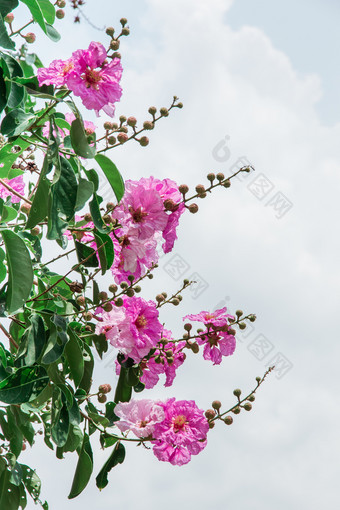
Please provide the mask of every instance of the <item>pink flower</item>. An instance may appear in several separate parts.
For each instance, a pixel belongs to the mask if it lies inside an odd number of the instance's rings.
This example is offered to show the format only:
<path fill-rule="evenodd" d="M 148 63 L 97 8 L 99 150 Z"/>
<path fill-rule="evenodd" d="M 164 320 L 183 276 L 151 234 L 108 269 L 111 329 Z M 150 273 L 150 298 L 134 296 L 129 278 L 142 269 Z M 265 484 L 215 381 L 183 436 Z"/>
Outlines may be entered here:
<path fill-rule="evenodd" d="M 212 331 L 207 331 L 204 335 L 197 339 L 197 343 L 204 346 L 203 355 L 204 359 L 212 361 L 214 365 L 220 364 L 222 360 L 222 356 L 228 356 L 233 354 L 235 350 L 236 346 L 236 341 L 235 337 L 227 332 L 219 331 Z"/>
<path fill-rule="evenodd" d="M 203 311 L 198 314 L 191 314 L 184 317 L 183 320 L 197 321 L 202 322 L 207 326 L 212 325 L 218 327 L 222 327 L 228 324 L 227 318 L 234 319 L 234 316 L 226 313 L 227 309 L 225 306 L 224 308 L 213 311 L 214 312 Z"/>
<path fill-rule="evenodd" d="M 10 186 L 10 187 L 21 195 L 24 195 L 24 188 L 25 186 L 22 175 L 20 175 L 16 177 L 9 180 L 6 177 L 2 180 Z M 11 197 L 11 202 L 14 203 L 19 203 L 21 199 L 11 192 L 4 186 L 0 183 L 0 198 L 4 199 L 4 201 L 7 197 Z"/>
<path fill-rule="evenodd" d="M 83 121 L 86 134 L 89 135 L 93 134 L 97 128 L 94 123 L 90 121 L 85 120 Z M 76 118 L 74 114 L 72 113 L 66 113 L 65 116 L 65 120 L 71 125 L 72 123 Z"/>
<path fill-rule="evenodd" d="M 164 420 L 164 411 L 162 406 L 151 400 L 147 399 L 135 400 L 133 399 L 128 402 L 118 403 L 115 407 L 114 412 L 121 420 L 115 423 L 115 424 L 122 432 L 131 431 L 139 438 L 146 438 L 153 435 L 153 432 L 156 424 Z"/>
<path fill-rule="evenodd" d="M 39 86 L 52 84 L 58 87 L 65 85 L 68 77 L 70 73 L 74 71 L 74 63 L 72 58 L 65 61 L 63 60 L 53 60 L 48 68 L 39 68 L 37 71 L 37 75 L 39 83 Z"/>
<path fill-rule="evenodd" d="M 159 460 L 169 462 L 174 465 L 182 465 L 187 463 L 191 460 L 191 455 L 195 455 L 204 449 L 207 443 L 207 435 L 209 428 L 208 422 L 204 415 L 203 411 L 197 407 L 194 401 L 176 401 L 174 397 L 164 402 L 158 402 L 164 409 L 165 416 L 163 421 L 155 425 L 153 436 L 155 438 L 153 452 Z"/>
<path fill-rule="evenodd" d="M 115 108 L 114 103 L 120 100 L 122 94 L 122 90 L 119 84 L 122 74 L 122 68 L 120 59 L 115 58 L 108 62 L 105 47 L 101 44 L 96 42 L 92 42 L 87 50 L 77 50 L 72 54 L 72 58 L 74 65 L 74 71 L 67 76 L 67 86 L 72 90 L 75 95 L 80 96 L 84 105 L 88 109 L 94 109 L 98 115 L 101 109 L 108 115 L 113 116 Z"/>

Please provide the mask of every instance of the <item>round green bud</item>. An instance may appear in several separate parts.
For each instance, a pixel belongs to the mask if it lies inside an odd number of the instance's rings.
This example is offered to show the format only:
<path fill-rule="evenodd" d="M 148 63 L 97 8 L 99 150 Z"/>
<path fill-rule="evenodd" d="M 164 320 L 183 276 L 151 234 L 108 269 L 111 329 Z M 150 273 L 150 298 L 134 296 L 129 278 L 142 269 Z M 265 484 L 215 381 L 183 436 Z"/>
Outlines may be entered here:
<path fill-rule="evenodd" d="M 128 27 L 124 27 L 121 32 L 122 35 L 124 36 L 128 36 L 130 33 L 130 31 Z"/>
<path fill-rule="evenodd" d="M 242 322 L 243 323 L 239 323 L 239 326 L 238 324 L 240 330 L 242 330 L 246 329 L 246 323 Z"/>
<path fill-rule="evenodd" d="M 156 361 L 154 362 L 158 364 L 162 363 L 162 359 L 161 356 L 157 355 L 159 356 L 157 356 L 153 359 Z"/>
<path fill-rule="evenodd" d="M 144 136 L 139 139 L 139 142 L 142 147 L 146 147 L 149 143 L 149 141 L 148 137 Z"/>
<path fill-rule="evenodd" d="M 261 381 L 261 377 L 257 376 L 256 379 L 256 380 L 259 384 Z"/>
<path fill-rule="evenodd" d="M 160 113 L 162 117 L 167 117 L 169 115 L 169 111 L 168 110 L 166 107 L 162 107 L 161 109 L 160 107 Z"/>
<path fill-rule="evenodd" d="M 246 402 L 243 406 L 246 411 L 251 411 L 252 408 L 252 404 L 250 402 Z"/>
<path fill-rule="evenodd" d="M 113 36 L 115 32 L 115 29 L 112 27 L 108 27 L 106 30 L 106 34 L 110 36 L 110 37 L 114 37 Z"/>
<path fill-rule="evenodd" d="M 120 22 L 123 27 L 127 24 L 128 20 L 126 18 L 122 18 L 121 17 Z"/>
<path fill-rule="evenodd" d="M 120 287 L 125 290 L 126 289 L 130 286 L 129 285 L 127 282 L 123 281 L 122 283 L 121 281 Z"/>
<path fill-rule="evenodd" d="M 222 404 L 221 403 L 219 400 L 214 400 L 212 403 L 212 408 L 216 410 L 219 410 L 220 409 Z"/>
<path fill-rule="evenodd" d="M 148 110 L 148 111 L 151 115 L 155 115 L 157 112 L 157 108 L 153 106 L 151 106 Z"/>
<path fill-rule="evenodd" d="M 120 45 L 120 41 L 115 39 L 112 39 L 110 43 L 110 49 L 111 49 L 115 51 L 119 49 Z"/>
<path fill-rule="evenodd" d="M 206 418 L 209 420 L 213 419 L 214 417 L 215 419 L 216 413 L 214 409 L 209 409 L 204 413 Z"/>
<path fill-rule="evenodd" d="M 181 301 L 177 298 L 174 298 L 171 302 L 174 306 L 178 306 L 180 302 Z"/>
<path fill-rule="evenodd" d="M 223 181 L 225 179 L 225 175 L 222 173 L 217 173 L 216 177 L 218 180 L 219 181 Z"/>
<path fill-rule="evenodd" d="M 146 130 L 150 130 L 154 129 L 154 123 L 150 121 L 145 121 L 143 124 L 143 128 Z"/>
<path fill-rule="evenodd" d="M 108 295 L 107 292 L 103 291 L 102 291 L 100 292 L 99 293 L 99 299 L 102 301 L 104 301 L 108 299 Z"/>
<path fill-rule="evenodd" d="M 113 128 L 113 123 L 111 122 L 106 121 L 108 122 L 104 122 L 103 126 L 105 130 L 112 130 Z"/>
<path fill-rule="evenodd" d="M 235 313 L 237 317 L 239 317 L 243 315 L 243 311 L 241 310 L 236 310 L 236 312 Z"/>
<path fill-rule="evenodd" d="M 90 312 L 87 312 L 83 313 L 83 316 L 86 321 L 91 321 L 93 317 L 93 314 Z"/>
<path fill-rule="evenodd" d="M 109 289 L 109 290 L 111 293 L 115 293 L 118 289 L 117 285 L 113 284 L 110 284 Z"/>
<path fill-rule="evenodd" d="M 198 205 L 194 203 L 189 205 L 188 209 L 190 213 L 194 214 L 198 212 Z"/>
<path fill-rule="evenodd" d="M 142 289 L 140 289 L 142 288 L 138 285 L 134 287 L 134 289 L 136 293 L 140 293 Z"/>
<path fill-rule="evenodd" d="M 107 139 L 108 143 L 111 145 L 115 145 L 117 140 L 116 141 L 116 137 L 112 136 L 109 136 Z"/>
<path fill-rule="evenodd" d="M 110 312 L 113 308 L 113 307 L 112 303 L 108 302 L 103 305 L 103 309 L 107 312 Z"/>
<path fill-rule="evenodd" d="M 223 185 L 225 188 L 229 188 L 231 185 L 231 184 L 230 180 L 226 180 L 223 184 Z"/>
<path fill-rule="evenodd" d="M 199 346 L 197 342 L 193 342 L 191 345 L 191 349 L 194 354 L 197 354 L 199 351 Z"/>
<path fill-rule="evenodd" d="M 118 307 L 122 306 L 123 304 L 123 299 L 121 298 L 117 298 L 115 301 L 115 305 Z"/>
<path fill-rule="evenodd" d="M 184 328 L 186 331 L 190 331 L 192 329 L 192 325 L 190 323 L 186 323 L 185 325 L 184 323 Z"/>
<path fill-rule="evenodd" d="M 241 411 L 240 407 L 237 407 L 235 408 L 231 411 L 235 414 L 239 414 Z"/>
<path fill-rule="evenodd" d="M 230 417 L 229 415 L 225 417 L 224 420 L 223 420 L 226 425 L 231 425 L 233 423 L 233 419 L 231 415 Z"/>
<path fill-rule="evenodd" d="M 98 402 L 101 403 L 105 403 L 107 400 L 107 398 L 105 394 L 99 393 L 97 397 L 98 398 Z"/>
<path fill-rule="evenodd" d="M 183 104 L 184 103 L 180 102 L 176 105 L 179 109 L 182 109 L 183 108 Z"/>
<path fill-rule="evenodd" d="M 126 291 L 126 295 L 129 297 L 133 297 L 135 294 L 135 293 L 134 289 L 130 288 L 129 287 Z"/>
<path fill-rule="evenodd" d="M 254 402 L 255 400 L 255 395 L 253 394 L 249 396 L 247 400 L 251 402 Z"/>
<path fill-rule="evenodd" d="M 241 395 L 241 390 L 239 389 L 235 389 L 233 392 L 234 395 L 239 398 Z"/>
<path fill-rule="evenodd" d="M 253 314 L 248 317 L 248 318 L 250 322 L 255 322 L 256 320 L 256 315 Z"/>
<path fill-rule="evenodd" d="M 210 422 L 209 425 L 209 429 L 211 429 L 215 427 L 215 422 Z"/>
<path fill-rule="evenodd" d="M 55 14 L 56 14 L 57 19 L 63 19 L 65 17 L 65 13 L 62 9 L 58 9 Z"/>

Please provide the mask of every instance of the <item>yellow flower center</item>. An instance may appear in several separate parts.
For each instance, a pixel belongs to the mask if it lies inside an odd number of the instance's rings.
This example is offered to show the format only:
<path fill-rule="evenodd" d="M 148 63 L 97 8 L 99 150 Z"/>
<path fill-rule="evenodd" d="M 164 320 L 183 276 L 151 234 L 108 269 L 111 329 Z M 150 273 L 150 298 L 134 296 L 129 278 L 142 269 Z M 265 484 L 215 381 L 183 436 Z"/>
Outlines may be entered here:
<path fill-rule="evenodd" d="M 185 416 L 183 415 L 179 415 L 175 417 L 172 419 L 173 428 L 176 433 L 184 429 L 185 425 L 187 424 L 187 420 Z"/>

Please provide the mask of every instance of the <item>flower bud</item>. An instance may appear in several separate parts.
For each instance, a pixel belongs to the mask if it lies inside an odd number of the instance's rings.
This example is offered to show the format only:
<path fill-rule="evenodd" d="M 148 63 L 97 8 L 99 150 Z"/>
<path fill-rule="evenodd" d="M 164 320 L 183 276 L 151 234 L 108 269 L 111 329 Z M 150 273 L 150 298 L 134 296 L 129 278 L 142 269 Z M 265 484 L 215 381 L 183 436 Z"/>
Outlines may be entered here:
<path fill-rule="evenodd" d="M 209 425 L 209 429 L 211 429 L 215 427 L 215 422 L 210 422 Z"/>
<path fill-rule="evenodd" d="M 113 305 L 109 302 L 108 302 L 104 304 L 103 307 L 103 308 L 105 312 L 109 312 L 113 309 Z"/>
<path fill-rule="evenodd" d="M 232 328 L 229 328 L 228 333 L 231 335 L 235 336 L 236 334 L 236 330 Z"/>
<path fill-rule="evenodd" d="M 133 297 L 135 294 L 135 293 L 134 289 L 130 288 L 129 287 L 126 291 L 126 295 L 129 297 Z"/>
<path fill-rule="evenodd" d="M 214 400 L 212 403 L 212 408 L 216 410 L 219 410 L 220 409 L 222 404 L 221 403 L 219 400 Z"/>
<path fill-rule="evenodd" d="M 235 408 L 231 411 L 235 414 L 239 414 L 241 411 L 240 407 L 237 407 Z"/>
<path fill-rule="evenodd" d="M 122 306 L 123 304 L 123 299 L 121 298 L 117 298 L 115 301 L 115 305 L 118 307 Z"/>
<path fill-rule="evenodd" d="M 239 317 L 243 315 L 243 311 L 241 310 L 236 310 L 236 312 L 235 313 L 237 317 Z"/>
<path fill-rule="evenodd" d="M 34 33 L 30 32 L 28 33 L 24 36 L 24 40 L 25 39 L 27 43 L 31 44 L 35 42 L 36 38 L 36 35 Z"/>
<path fill-rule="evenodd" d="M 123 27 L 127 24 L 128 20 L 126 18 L 122 18 L 121 17 L 120 22 Z"/>
<path fill-rule="evenodd" d="M 113 128 L 113 123 L 108 121 L 106 123 L 105 121 L 103 125 L 104 129 L 108 130 L 112 130 Z"/>
<path fill-rule="evenodd" d="M 171 302 L 174 306 L 178 306 L 180 302 L 181 301 L 177 298 L 174 298 Z"/>
<path fill-rule="evenodd" d="M 231 425 L 233 423 L 233 419 L 231 415 L 230 417 L 229 415 L 225 417 L 224 420 L 223 420 L 226 425 Z"/>
<path fill-rule="evenodd" d="M 122 283 L 121 281 L 120 287 L 125 290 L 126 289 L 130 286 L 129 285 L 127 282 L 123 281 Z"/>
<path fill-rule="evenodd" d="M 205 417 L 209 420 L 213 419 L 216 415 L 215 411 L 212 409 L 207 409 L 209 410 L 205 411 Z"/>
<path fill-rule="evenodd" d="M 198 205 L 194 203 L 192 204 L 190 204 L 188 208 L 189 212 L 194 214 L 198 212 Z"/>
<path fill-rule="evenodd" d="M 225 188 L 229 188 L 231 185 L 231 184 L 230 180 L 226 180 L 223 184 L 223 185 Z"/>
<path fill-rule="evenodd" d="M 105 384 L 100 385 L 98 389 L 100 393 L 106 394 L 110 392 L 111 392 L 112 389 L 110 384 L 107 383 Z"/>
<path fill-rule="evenodd" d="M 117 137 L 119 142 L 121 143 L 119 144 L 121 144 L 125 143 L 128 139 L 129 138 L 127 134 L 125 133 L 119 133 Z"/>
<path fill-rule="evenodd" d="M 146 147 L 149 143 L 149 141 L 148 137 L 144 136 L 139 139 L 139 142 L 142 147 Z"/>
<path fill-rule="evenodd" d="M 136 126 L 137 122 L 137 119 L 136 118 L 131 116 L 131 118 L 130 116 L 127 120 L 127 124 L 132 127 Z"/>
<path fill-rule="evenodd" d="M 239 323 L 238 325 L 241 330 L 247 329 L 246 328 L 246 323 L 242 322 L 243 323 Z"/>
<path fill-rule="evenodd" d="M 155 299 L 156 299 L 156 301 L 160 303 L 160 302 L 164 301 L 165 298 L 164 297 L 162 294 L 158 294 Z"/>
<path fill-rule="evenodd" d="M 203 194 L 205 191 L 205 189 L 204 185 L 200 184 L 198 184 L 195 188 L 197 193 L 199 194 Z"/>
<path fill-rule="evenodd" d="M 183 185 L 180 185 L 178 189 L 179 189 L 180 193 L 185 194 L 189 191 L 189 187 L 185 184 L 181 184 Z"/>
<path fill-rule="evenodd" d="M 27 447 L 26 443 L 24 442 L 23 441 L 22 447 L 22 451 L 25 451 Z"/>
<path fill-rule="evenodd" d="M 154 123 L 150 121 L 145 121 L 143 124 L 143 128 L 146 130 L 152 130 L 154 127 Z"/>
<path fill-rule="evenodd" d="M 4 20 L 6 23 L 11 24 L 13 22 L 14 18 L 14 14 L 13 13 L 9 13 L 5 16 Z"/>
<path fill-rule="evenodd" d="M 223 181 L 225 179 L 225 175 L 222 173 L 217 173 L 216 177 L 219 181 Z"/>
<path fill-rule="evenodd" d="M 259 384 L 261 381 L 261 377 L 257 376 L 256 379 L 256 380 Z"/>
<path fill-rule="evenodd" d="M 105 394 L 99 393 L 97 397 L 98 398 L 98 402 L 101 403 L 105 403 L 107 400 L 107 398 Z"/>
<path fill-rule="evenodd" d="M 160 107 L 160 113 L 162 117 L 167 117 L 169 114 L 168 109 L 166 107 L 162 107 L 161 109 Z"/>
<path fill-rule="evenodd" d="M 162 360 L 161 355 L 160 357 L 159 355 L 155 357 L 154 360 L 156 364 L 158 364 L 162 363 Z"/>
<path fill-rule="evenodd" d="M 252 408 L 252 404 L 250 402 L 246 402 L 243 406 L 246 411 L 251 411 Z"/>
<path fill-rule="evenodd" d="M 248 398 L 247 400 L 251 402 L 254 402 L 255 400 L 255 395 L 253 394 L 251 394 Z"/>
<path fill-rule="evenodd" d="M 207 179 L 212 183 L 215 179 L 216 177 L 214 173 L 210 173 L 207 175 Z"/>
<path fill-rule="evenodd" d="M 57 0 L 56 4 L 57 4 L 58 7 L 63 8 L 66 6 L 66 1 L 64 0 Z"/>
<path fill-rule="evenodd" d="M 136 293 L 140 293 L 142 289 L 140 289 L 142 288 L 138 285 L 134 287 L 134 289 Z"/>
<path fill-rule="evenodd" d="M 109 136 L 108 139 L 107 138 L 109 144 L 111 145 L 115 145 L 117 141 L 116 137 L 112 136 Z"/>
<path fill-rule="evenodd" d="M 114 33 L 115 33 L 115 29 L 112 27 L 107 27 L 106 32 L 106 34 L 110 36 L 111 37 L 113 37 Z"/>
<path fill-rule="evenodd" d="M 168 295 L 167 294 L 164 290 L 163 292 L 160 293 L 164 296 L 165 300 L 166 299 Z"/>
<path fill-rule="evenodd" d="M 191 344 L 191 349 L 194 354 L 197 354 L 199 351 L 199 346 L 197 342 L 195 342 Z"/>
<path fill-rule="evenodd" d="M 109 290 L 111 293 L 115 293 L 118 289 L 117 285 L 113 284 L 110 284 L 109 289 Z"/>
<path fill-rule="evenodd" d="M 103 291 L 102 291 L 100 292 L 99 293 L 99 299 L 102 301 L 104 301 L 108 299 L 108 295 L 107 292 Z"/>
<path fill-rule="evenodd" d="M 84 306 L 86 301 L 84 296 L 78 296 L 76 299 L 76 303 L 81 306 Z"/>
<path fill-rule="evenodd" d="M 184 103 L 180 102 L 176 105 L 179 109 L 182 109 L 183 108 L 183 104 Z"/>
<path fill-rule="evenodd" d="M 184 328 L 186 331 L 190 331 L 192 329 L 192 325 L 190 323 L 186 323 L 185 325 L 184 323 Z"/>
<path fill-rule="evenodd" d="M 172 365 L 174 361 L 174 357 L 170 356 L 172 357 L 168 357 L 167 359 L 167 363 L 170 365 Z"/>
<path fill-rule="evenodd" d="M 233 392 L 234 395 L 238 398 L 239 398 L 241 394 L 241 390 L 239 389 L 235 389 Z"/>
<path fill-rule="evenodd" d="M 118 40 L 112 39 L 110 43 L 110 49 L 114 50 L 114 51 L 119 49 L 120 45 L 120 41 Z"/>
<path fill-rule="evenodd" d="M 121 32 L 122 35 L 124 36 L 128 36 L 130 33 L 130 31 L 128 27 L 124 27 Z"/>
<path fill-rule="evenodd" d="M 63 19 L 65 16 L 65 11 L 61 9 L 58 9 L 56 12 L 56 18 L 59 19 Z"/>
<path fill-rule="evenodd" d="M 87 312 L 83 313 L 83 316 L 86 321 L 91 321 L 93 317 L 93 314 L 90 312 Z"/>
<path fill-rule="evenodd" d="M 40 227 L 38 226 L 35 227 L 30 230 L 31 235 L 36 236 L 38 236 L 39 235 L 41 231 L 40 232 Z"/>
<path fill-rule="evenodd" d="M 248 318 L 250 322 L 255 322 L 256 320 L 256 315 L 253 314 L 248 317 Z"/>
<path fill-rule="evenodd" d="M 151 115 L 155 115 L 157 111 L 156 107 L 152 106 L 148 109 L 148 111 Z"/>

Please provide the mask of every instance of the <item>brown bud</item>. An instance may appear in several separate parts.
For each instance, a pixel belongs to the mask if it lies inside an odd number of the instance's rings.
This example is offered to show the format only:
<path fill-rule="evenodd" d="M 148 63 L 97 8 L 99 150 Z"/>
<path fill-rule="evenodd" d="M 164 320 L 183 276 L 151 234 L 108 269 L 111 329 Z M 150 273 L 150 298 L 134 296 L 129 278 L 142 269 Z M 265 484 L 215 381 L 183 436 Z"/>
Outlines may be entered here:
<path fill-rule="evenodd" d="M 152 106 L 148 109 L 148 111 L 151 115 L 155 115 L 157 111 L 156 107 Z"/>
<path fill-rule="evenodd" d="M 146 147 L 149 143 L 149 141 L 148 137 L 144 136 L 139 139 L 139 142 L 142 147 Z"/>
<path fill-rule="evenodd" d="M 137 123 L 137 119 L 134 117 L 129 117 L 127 120 L 127 124 L 132 127 L 136 126 Z"/>
<path fill-rule="evenodd" d="M 229 188 L 231 185 L 231 184 L 230 180 L 226 180 L 223 184 L 223 185 L 225 188 Z"/>
<path fill-rule="evenodd" d="M 124 27 L 121 32 L 122 35 L 124 36 L 128 36 L 130 33 L 130 31 L 128 27 Z"/>
<path fill-rule="evenodd" d="M 179 189 L 180 193 L 185 194 L 189 191 L 189 187 L 185 184 L 183 184 L 179 186 Z"/>
<path fill-rule="evenodd" d="M 113 284 L 112 283 L 109 287 L 109 291 L 112 293 L 115 293 L 118 289 L 117 285 Z"/>
<path fill-rule="evenodd" d="M 134 289 L 130 288 L 129 287 L 126 291 L 126 295 L 129 297 L 133 297 L 135 293 Z"/>
<path fill-rule="evenodd" d="M 242 322 L 243 323 L 239 323 L 238 325 L 241 331 L 242 330 L 246 329 L 246 323 Z"/>
<path fill-rule="evenodd" d="M 224 423 L 227 425 L 231 425 L 233 423 L 233 419 L 231 415 L 230 417 L 229 415 L 224 418 Z"/>
<path fill-rule="evenodd" d="M 128 288 L 129 286 L 130 285 L 126 282 L 124 281 L 120 283 L 120 287 L 124 290 Z"/>
<path fill-rule="evenodd" d="M 113 309 L 113 307 L 112 303 L 108 302 L 104 304 L 103 307 L 104 311 L 109 312 Z"/>
<path fill-rule="evenodd" d="M 174 306 L 178 306 L 180 302 L 181 301 L 177 298 L 173 298 L 171 302 Z"/>
<path fill-rule="evenodd" d="M 84 315 L 83 316 L 86 321 L 88 321 L 92 320 L 93 316 L 94 315 L 90 312 L 86 312 L 82 314 Z"/>
<path fill-rule="evenodd" d="M 39 226 L 37 226 L 33 228 L 32 228 L 30 232 L 32 234 L 30 235 L 37 236 L 39 235 L 41 231 Z"/>
<path fill-rule="evenodd" d="M 117 137 L 119 142 L 122 144 L 123 144 L 127 141 L 129 137 L 128 136 L 126 133 L 119 133 Z"/>
<path fill-rule="evenodd" d="M 78 296 L 76 299 L 76 303 L 81 306 L 84 306 L 86 302 L 86 300 L 84 296 Z"/>
<path fill-rule="evenodd" d="M 255 395 L 253 394 L 249 396 L 247 400 L 251 402 L 254 402 L 255 400 Z"/>
<path fill-rule="evenodd" d="M 126 18 L 122 18 L 121 17 L 120 22 L 123 27 L 127 24 L 128 20 Z"/>
<path fill-rule="evenodd" d="M 195 191 L 199 194 L 203 194 L 205 192 L 205 188 L 204 185 L 200 184 L 198 184 L 195 189 L 197 190 Z"/>
<path fill-rule="evenodd" d="M 197 354 L 199 351 L 199 346 L 197 342 L 195 342 L 191 344 L 191 349 L 194 354 Z"/>
<path fill-rule="evenodd" d="M 111 37 L 113 37 L 114 33 L 115 33 L 115 29 L 112 27 L 107 27 L 106 32 L 106 34 L 110 36 Z"/>
<path fill-rule="evenodd" d="M 154 123 L 150 121 L 145 121 L 143 124 L 143 128 L 146 130 L 152 130 L 154 127 Z"/>
<path fill-rule="evenodd" d="M 212 403 L 212 408 L 216 410 L 219 410 L 220 409 L 222 404 L 221 403 L 219 400 L 214 400 Z"/>
<path fill-rule="evenodd" d="M 108 295 L 107 292 L 103 291 L 102 291 L 100 292 L 99 293 L 99 299 L 102 301 L 104 301 L 108 299 Z"/>
<path fill-rule="evenodd" d="M 239 389 L 235 389 L 233 392 L 234 395 L 239 398 L 241 395 L 241 390 Z"/>
<path fill-rule="evenodd" d="M 100 393 L 106 394 L 110 392 L 111 392 L 112 388 L 111 388 L 110 384 L 107 383 L 105 384 L 100 385 L 98 389 Z"/>
<path fill-rule="evenodd" d="M 246 402 L 243 406 L 246 411 L 251 411 L 252 408 L 252 404 L 250 402 Z"/>
<path fill-rule="evenodd" d="M 160 107 L 160 113 L 162 117 L 167 117 L 169 115 L 169 111 L 168 110 L 166 107 L 162 107 L 161 109 Z"/>
<path fill-rule="evenodd" d="M 240 407 L 237 407 L 235 408 L 231 411 L 235 414 L 239 414 L 241 411 Z"/>
<path fill-rule="evenodd" d="M 109 136 L 108 139 L 107 138 L 109 144 L 111 145 L 115 145 L 117 140 L 114 136 Z"/>
<path fill-rule="evenodd" d="M 162 294 L 158 294 L 155 299 L 156 299 L 156 301 L 160 303 L 160 302 L 164 301 L 165 298 L 164 297 Z"/>
<path fill-rule="evenodd" d="M 14 14 L 12 13 L 10 13 L 6 15 L 4 19 L 5 22 L 9 24 L 11 24 L 12 23 L 14 19 Z"/>
<path fill-rule="evenodd" d="M 207 175 L 207 179 L 211 182 L 212 182 L 214 181 L 216 177 L 214 173 L 210 173 Z"/>
<path fill-rule="evenodd" d="M 57 19 L 63 19 L 65 16 L 65 11 L 61 9 L 59 9 L 56 11 L 56 15 Z"/>
<path fill-rule="evenodd" d="M 123 301 L 122 298 L 117 298 L 115 301 L 115 305 L 118 307 L 122 306 L 123 305 Z"/>
<path fill-rule="evenodd" d="M 209 425 L 209 429 L 211 429 L 215 427 L 215 422 L 210 422 Z"/>
<path fill-rule="evenodd" d="M 194 214 L 198 212 L 198 205 L 194 203 L 192 204 L 190 204 L 188 208 L 189 212 Z"/>
<path fill-rule="evenodd" d="M 105 122 L 104 123 L 103 125 L 104 129 L 108 130 L 112 130 L 113 128 L 113 123 L 111 122 L 107 122 L 109 121 Z"/>
<path fill-rule="evenodd" d="M 190 331 L 192 329 L 192 325 L 190 323 L 186 323 L 185 325 L 184 323 L 184 328 L 186 331 Z"/>
<path fill-rule="evenodd" d="M 212 409 L 207 409 L 209 410 L 205 411 L 205 415 L 208 420 L 209 420 L 213 419 L 216 415 L 215 411 Z"/>
<path fill-rule="evenodd" d="M 97 397 L 98 398 L 98 402 L 101 403 L 105 403 L 107 400 L 107 398 L 105 394 L 99 393 Z"/>
<path fill-rule="evenodd" d="M 118 40 L 112 39 L 110 43 L 110 48 L 115 51 L 116 50 L 118 50 L 120 46 L 120 41 Z"/>
<path fill-rule="evenodd" d="M 183 104 L 184 103 L 180 102 L 176 105 L 179 109 L 182 109 L 183 108 Z"/>
<path fill-rule="evenodd" d="M 138 285 L 134 287 L 134 289 L 136 293 L 140 293 L 142 289 L 140 289 L 142 288 Z"/>
<path fill-rule="evenodd" d="M 225 179 L 225 175 L 222 173 L 217 173 L 216 177 L 219 181 L 223 181 Z"/>
<path fill-rule="evenodd" d="M 83 284 L 76 281 L 74 282 L 68 283 L 68 285 L 70 289 L 73 293 L 78 293 L 82 291 L 84 287 Z"/>
<path fill-rule="evenodd" d="M 61 8 L 64 8 L 66 5 L 66 1 L 64 0 L 57 0 L 57 6 Z"/>
<path fill-rule="evenodd" d="M 87 222 L 88 222 L 92 221 L 92 217 L 90 213 L 86 213 L 84 216 L 84 220 Z"/>

